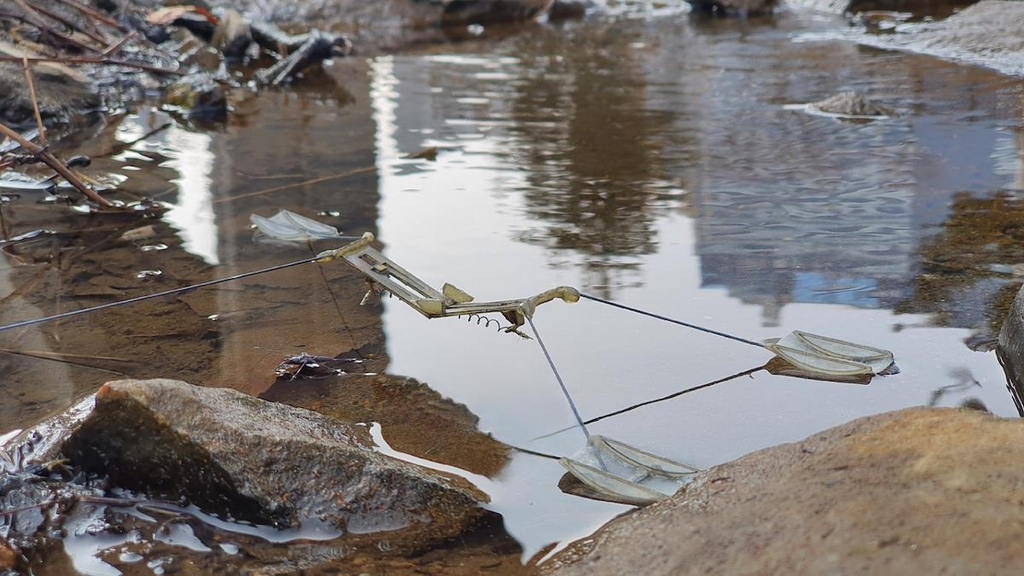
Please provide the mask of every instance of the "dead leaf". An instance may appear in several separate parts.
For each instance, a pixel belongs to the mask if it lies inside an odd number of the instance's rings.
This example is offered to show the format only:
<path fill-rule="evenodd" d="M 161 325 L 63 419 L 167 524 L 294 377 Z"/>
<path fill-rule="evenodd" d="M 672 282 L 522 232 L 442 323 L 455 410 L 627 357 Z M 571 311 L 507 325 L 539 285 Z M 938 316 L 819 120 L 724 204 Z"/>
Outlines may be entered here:
<path fill-rule="evenodd" d="M 217 18 L 205 9 L 195 6 L 182 5 L 180 6 L 171 6 L 158 9 L 150 13 L 146 18 L 146 22 L 150 24 L 162 26 L 170 26 L 178 19 L 191 14 L 196 14 L 204 18 L 213 24 L 217 24 Z"/>

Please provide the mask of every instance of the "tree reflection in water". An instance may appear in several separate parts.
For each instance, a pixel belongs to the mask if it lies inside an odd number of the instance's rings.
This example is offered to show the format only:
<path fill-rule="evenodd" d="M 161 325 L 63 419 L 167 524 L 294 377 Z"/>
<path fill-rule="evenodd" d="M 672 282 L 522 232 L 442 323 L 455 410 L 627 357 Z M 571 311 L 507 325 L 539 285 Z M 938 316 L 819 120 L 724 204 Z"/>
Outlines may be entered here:
<path fill-rule="evenodd" d="M 546 224 L 546 233 L 535 235 L 551 248 L 574 250 L 585 255 L 586 285 L 608 296 L 614 287 L 640 283 L 638 256 L 653 253 L 656 247 L 654 220 L 669 207 L 655 186 L 663 177 L 655 135 L 665 125 L 647 106 L 643 65 L 634 52 L 637 48 L 620 38 L 607 38 L 622 32 L 609 28 L 602 34 L 592 34 L 579 41 L 562 34 L 530 38 L 550 44 L 542 50 L 524 50 L 521 73 L 511 105 L 519 149 L 515 153 L 527 166 L 529 184 L 523 191 L 529 217 Z"/>

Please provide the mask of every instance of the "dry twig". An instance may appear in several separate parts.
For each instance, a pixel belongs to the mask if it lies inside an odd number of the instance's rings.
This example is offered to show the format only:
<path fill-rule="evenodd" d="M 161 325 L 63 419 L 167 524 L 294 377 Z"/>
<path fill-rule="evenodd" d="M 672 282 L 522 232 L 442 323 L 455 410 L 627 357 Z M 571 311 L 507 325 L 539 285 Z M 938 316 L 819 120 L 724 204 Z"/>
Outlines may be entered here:
<path fill-rule="evenodd" d="M 243 194 L 216 199 L 211 202 L 217 204 L 260 195 L 296 188 L 301 186 L 315 184 L 347 177 L 376 170 L 375 165 L 351 170 L 341 173 L 318 177 L 294 183 Z"/>
<path fill-rule="evenodd" d="M 118 366 L 133 362 L 127 359 L 112 357 L 86 355 L 40 351 L 20 350 L 0 348 L 0 353 L 56 362 L 93 369 L 126 376 L 125 372 L 101 365 L 102 363 L 118 365 Z"/>
<path fill-rule="evenodd" d="M 20 513 L 35 509 L 50 507 L 58 503 L 55 501 L 48 501 L 46 502 L 31 504 L 7 510 L 0 511 L 0 517 L 5 517 L 14 516 Z"/>
<path fill-rule="evenodd" d="M 23 0 L 14 0 L 17 5 L 29 16 L 28 20 L 32 25 L 37 27 L 47 34 L 51 35 L 79 48 L 85 50 L 92 52 L 99 52 L 98 49 L 74 37 L 55 30 L 48 26 L 38 11 Z"/>
<path fill-rule="evenodd" d="M 106 44 L 110 41 L 101 33 L 93 33 L 86 30 L 73 21 L 58 14 L 37 5 L 32 8 L 37 12 L 64 25 L 69 30 L 80 33 L 88 38 L 101 44 Z"/>
<path fill-rule="evenodd" d="M 4 353 L 24 356 L 47 360 L 64 361 L 86 361 L 90 360 L 126 363 L 135 363 L 135 361 L 125 358 L 93 355 L 89 355 L 43 351 L 19 350 L 4 348 L 0 348 L 0 353 Z"/>
<path fill-rule="evenodd" d="M 75 0 L 55 0 L 58 2 L 72 8 L 93 19 L 126 33 L 126 28 L 116 21 L 98 12 L 87 6 L 80 3 Z"/>
<path fill-rule="evenodd" d="M 31 73 L 27 57 L 23 56 L 23 68 L 30 95 L 34 113 L 38 128 L 40 145 L 45 149 L 48 145 L 45 134 L 45 129 L 43 124 Z"/>
<path fill-rule="evenodd" d="M 155 73 L 183 76 L 186 73 L 180 70 L 164 68 L 150 65 L 115 59 L 99 57 L 70 57 L 66 58 L 56 57 L 28 57 L 29 62 L 52 62 L 66 64 L 95 64 L 114 65 L 135 68 Z M 22 56 L 8 56 L 0 55 L 0 62 L 22 62 Z"/>

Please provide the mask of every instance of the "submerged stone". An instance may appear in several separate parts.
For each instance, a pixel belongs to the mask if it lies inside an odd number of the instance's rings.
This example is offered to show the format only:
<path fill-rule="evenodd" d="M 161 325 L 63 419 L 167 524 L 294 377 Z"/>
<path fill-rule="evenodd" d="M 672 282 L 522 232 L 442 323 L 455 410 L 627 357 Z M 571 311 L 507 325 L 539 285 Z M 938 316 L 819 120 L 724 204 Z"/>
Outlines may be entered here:
<path fill-rule="evenodd" d="M 871 101 L 862 95 L 852 91 L 846 91 L 809 105 L 809 106 L 821 112 L 840 116 L 861 117 L 875 117 L 890 116 L 894 113 L 887 108 Z"/>
<path fill-rule="evenodd" d="M 63 450 L 74 465 L 109 478 L 114 485 L 145 493 L 158 499 L 185 500 L 208 512 L 238 520 L 281 527 L 313 526 L 348 534 L 389 532 L 389 538 L 413 547 L 461 534 L 485 513 L 477 504 L 487 497 L 463 479 L 403 462 L 375 452 L 366 426 L 343 423 L 306 410 L 260 400 L 229 389 L 204 388 L 173 380 L 127 380 L 108 383 L 97 392 L 95 410 L 63 444 Z"/>
<path fill-rule="evenodd" d="M 640 565 L 646 575 L 691 574 L 934 574 L 946 572 L 981 574 L 1018 574 L 1024 561 L 1024 509 L 1021 498 L 1020 462 L 1024 459 L 1024 420 L 999 418 L 973 410 L 943 409 L 912 409 L 860 419 L 795 443 L 769 448 L 703 472 L 685 489 L 669 499 L 614 520 L 593 535 L 568 547 L 542 566 L 545 574 L 598 576 L 634 573 Z"/>
<path fill-rule="evenodd" d="M 198 73 L 180 79 L 168 87 L 164 99 L 166 104 L 180 108 L 192 118 L 215 120 L 224 120 L 227 115 L 227 99 L 219 84 L 207 73 Z"/>

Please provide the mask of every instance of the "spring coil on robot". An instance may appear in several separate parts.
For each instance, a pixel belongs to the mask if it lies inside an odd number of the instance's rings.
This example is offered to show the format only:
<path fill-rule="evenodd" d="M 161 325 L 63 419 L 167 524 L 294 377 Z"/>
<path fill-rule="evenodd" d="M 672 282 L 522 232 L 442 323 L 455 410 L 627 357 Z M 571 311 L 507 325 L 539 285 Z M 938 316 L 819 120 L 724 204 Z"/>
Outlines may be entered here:
<path fill-rule="evenodd" d="M 475 321 L 476 325 L 485 327 L 486 328 L 494 327 L 497 332 L 505 331 L 506 327 L 502 325 L 500 321 L 480 314 L 467 314 L 458 317 L 465 317 L 469 323 Z"/>
<path fill-rule="evenodd" d="M 465 317 L 470 324 L 474 322 L 478 326 L 482 326 L 486 328 L 494 328 L 497 333 L 508 332 L 511 325 L 503 325 L 499 320 L 480 314 L 471 313 L 457 316 L 461 318 Z M 366 305 L 369 301 L 372 294 L 382 299 L 386 296 L 390 298 L 394 297 L 393 292 L 382 286 L 376 285 L 369 291 L 368 291 L 360 303 L 360 305 Z"/>

